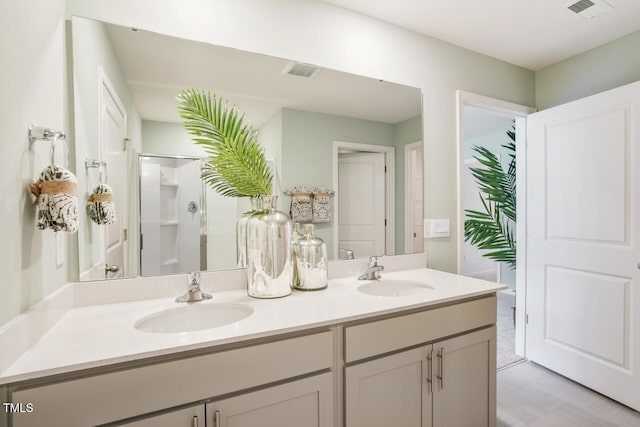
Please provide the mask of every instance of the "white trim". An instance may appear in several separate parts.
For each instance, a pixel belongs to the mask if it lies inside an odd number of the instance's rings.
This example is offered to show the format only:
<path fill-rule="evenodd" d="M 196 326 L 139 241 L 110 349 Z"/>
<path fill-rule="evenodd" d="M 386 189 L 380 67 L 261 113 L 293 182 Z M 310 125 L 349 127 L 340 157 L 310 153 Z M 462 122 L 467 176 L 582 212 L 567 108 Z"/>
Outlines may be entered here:
<path fill-rule="evenodd" d="M 357 151 L 383 153 L 385 154 L 385 164 L 387 172 L 385 176 L 385 216 L 387 223 L 385 229 L 385 255 L 395 255 L 395 158 L 394 147 L 341 141 L 333 141 L 332 165 L 333 169 L 333 189 L 338 191 L 338 153 L 340 149 L 344 149 Z M 338 260 L 339 256 L 338 244 L 339 214 L 339 197 L 334 197 L 334 216 L 333 239 L 333 258 Z"/>
<path fill-rule="evenodd" d="M 526 210 L 521 208 L 526 206 L 526 148 L 522 141 L 526 140 L 524 120 L 528 115 L 535 112 L 534 108 L 500 100 L 476 94 L 458 90 L 456 94 L 456 139 L 457 159 L 456 163 L 457 175 L 457 271 L 461 274 L 463 264 L 464 218 L 461 211 L 462 207 L 462 194 L 461 187 L 464 162 L 463 146 L 464 140 L 464 105 L 479 107 L 499 113 L 513 115 L 516 120 L 516 135 L 520 135 L 516 143 L 517 173 L 516 179 L 517 195 L 517 218 L 516 227 L 517 249 L 516 310 L 515 353 L 522 356 L 526 356 L 525 341 L 526 285 L 526 265 L 524 256 L 526 252 Z"/>
<path fill-rule="evenodd" d="M 404 238 L 404 247 L 405 253 L 411 253 L 416 252 L 413 243 L 413 225 L 415 222 L 413 207 L 410 201 L 412 201 L 414 192 L 413 189 L 413 181 L 411 178 L 414 173 L 411 161 L 411 152 L 424 146 L 422 140 L 405 145 L 404 150 L 404 204 L 404 228 L 403 232 Z M 411 193 L 411 198 L 406 196 Z"/>
<path fill-rule="evenodd" d="M 526 353 L 525 329 L 526 327 L 526 284 L 527 222 L 527 194 L 526 190 L 527 174 L 527 170 L 526 153 L 527 149 L 526 140 L 526 118 L 519 116 L 516 120 L 516 156 L 517 162 L 516 177 L 516 217 L 518 220 L 516 224 L 516 318 L 515 353 L 520 356 L 525 357 Z"/>

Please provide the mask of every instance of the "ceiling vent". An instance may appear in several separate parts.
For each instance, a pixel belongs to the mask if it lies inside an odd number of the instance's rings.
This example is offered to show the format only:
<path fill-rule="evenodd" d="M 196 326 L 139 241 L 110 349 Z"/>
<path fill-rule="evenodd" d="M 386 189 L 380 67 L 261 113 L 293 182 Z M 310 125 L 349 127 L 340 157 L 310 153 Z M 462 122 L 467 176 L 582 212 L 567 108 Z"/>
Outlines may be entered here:
<path fill-rule="evenodd" d="M 586 19 L 590 20 L 594 19 L 612 9 L 614 8 L 603 0 L 580 0 L 578 1 L 573 1 L 566 5 L 568 9 Z"/>
<path fill-rule="evenodd" d="M 286 74 L 299 77 L 308 78 L 312 78 L 320 71 L 319 67 L 313 65 L 295 62 L 289 62 L 282 72 L 282 74 Z"/>

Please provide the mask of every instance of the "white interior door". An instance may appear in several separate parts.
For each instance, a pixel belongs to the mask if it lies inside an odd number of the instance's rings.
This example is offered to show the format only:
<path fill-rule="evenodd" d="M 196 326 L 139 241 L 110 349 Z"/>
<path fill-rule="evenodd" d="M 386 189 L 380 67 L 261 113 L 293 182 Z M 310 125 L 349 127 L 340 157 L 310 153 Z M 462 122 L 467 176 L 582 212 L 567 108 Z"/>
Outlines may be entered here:
<path fill-rule="evenodd" d="M 423 228 L 423 147 L 422 142 L 416 142 L 405 146 L 405 187 L 405 208 L 406 212 L 405 219 L 405 253 L 423 252 L 424 248 Z"/>
<path fill-rule="evenodd" d="M 527 121 L 527 307 L 528 321 L 526 337 L 527 355 L 530 359 L 640 411 L 640 317 L 639 263 L 640 175 L 638 165 L 640 138 L 640 82 L 530 115 Z"/>
<path fill-rule="evenodd" d="M 385 153 L 361 152 L 356 153 L 342 153 L 338 155 L 338 192 L 339 202 L 338 206 L 339 238 L 338 249 L 351 249 L 356 256 L 371 255 L 384 255 L 385 249 Z"/>
<path fill-rule="evenodd" d="M 107 278 L 123 277 L 127 274 L 126 231 L 128 219 L 127 191 L 128 175 L 126 146 L 125 142 L 126 134 L 126 113 L 112 87 L 105 79 L 101 87 L 101 95 L 102 103 L 100 124 L 101 140 L 101 158 L 107 163 L 108 183 L 113 188 L 113 198 L 117 219 L 116 223 L 104 226 L 104 236 L 105 264 L 113 267 L 115 271 L 106 273 Z"/>

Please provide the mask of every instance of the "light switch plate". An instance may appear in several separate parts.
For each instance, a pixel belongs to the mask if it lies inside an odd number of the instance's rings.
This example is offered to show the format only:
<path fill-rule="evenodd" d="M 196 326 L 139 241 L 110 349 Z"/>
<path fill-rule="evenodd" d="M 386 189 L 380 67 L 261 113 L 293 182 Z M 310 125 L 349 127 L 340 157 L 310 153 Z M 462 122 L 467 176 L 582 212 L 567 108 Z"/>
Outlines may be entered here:
<path fill-rule="evenodd" d="M 65 259 L 65 244 L 64 233 L 60 232 L 55 232 L 56 258 L 56 267 L 60 267 L 64 265 Z"/>
<path fill-rule="evenodd" d="M 450 237 L 450 219 L 424 219 L 424 224 L 423 230 L 424 238 L 431 238 Z"/>

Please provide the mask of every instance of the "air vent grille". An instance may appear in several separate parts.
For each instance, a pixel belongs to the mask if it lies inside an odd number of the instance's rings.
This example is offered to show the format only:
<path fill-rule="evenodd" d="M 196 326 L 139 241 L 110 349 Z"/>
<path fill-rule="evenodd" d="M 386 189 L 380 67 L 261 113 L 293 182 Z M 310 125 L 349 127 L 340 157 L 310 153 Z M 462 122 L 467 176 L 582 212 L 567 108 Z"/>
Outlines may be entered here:
<path fill-rule="evenodd" d="M 320 68 L 316 66 L 308 64 L 294 62 L 290 62 L 285 68 L 282 73 L 294 76 L 306 78 L 311 78 L 315 76 L 320 70 Z"/>
<path fill-rule="evenodd" d="M 588 0 L 581 0 L 567 7 L 572 11 L 576 13 L 579 13 L 590 7 L 591 7 L 595 4 L 592 1 Z"/>

